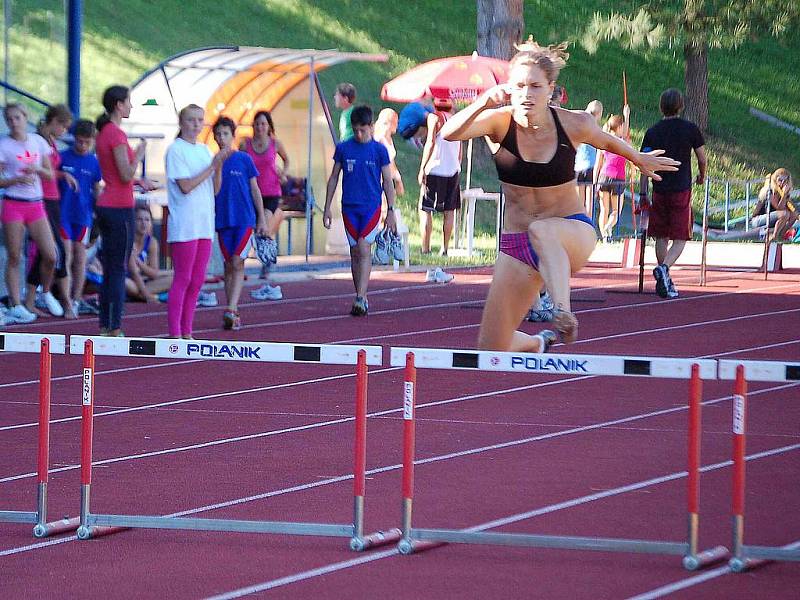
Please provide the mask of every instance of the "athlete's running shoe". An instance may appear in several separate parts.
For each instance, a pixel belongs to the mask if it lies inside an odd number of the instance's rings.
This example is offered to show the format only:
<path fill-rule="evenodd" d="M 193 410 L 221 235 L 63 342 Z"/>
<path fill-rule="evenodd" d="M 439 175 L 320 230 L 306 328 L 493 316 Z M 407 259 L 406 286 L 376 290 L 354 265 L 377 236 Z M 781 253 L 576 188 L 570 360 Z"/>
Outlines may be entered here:
<path fill-rule="evenodd" d="M 388 230 L 384 229 L 378 233 L 375 239 L 373 254 L 373 263 L 380 265 L 387 265 L 391 262 L 390 251 L 390 235 Z"/>
<path fill-rule="evenodd" d="M 441 283 L 448 283 L 454 279 L 454 275 L 447 273 L 440 267 L 436 267 L 435 269 L 431 269 L 427 270 L 426 275 L 426 282 Z"/>
<path fill-rule="evenodd" d="M 5 317 L 5 324 L 26 324 L 35 321 L 37 318 L 36 314 L 29 311 L 22 304 L 18 304 L 7 311 Z"/>
<path fill-rule="evenodd" d="M 656 291 L 657 295 L 663 298 L 667 298 L 668 296 L 667 282 L 668 276 L 668 268 L 666 265 L 660 264 L 653 269 L 653 273 L 656 283 Z"/>
<path fill-rule="evenodd" d="M 234 311 L 226 310 L 223 314 L 223 323 L 224 329 L 229 330 L 237 331 L 241 329 L 241 319 L 238 311 Z"/>
<path fill-rule="evenodd" d="M 264 284 L 263 286 L 250 293 L 252 297 L 257 300 L 280 300 L 283 298 L 282 294 L 282 290 L 280 286 L 272 286 L 268 284 Z"/>
<path fill-rule="evenodd" d="M 277 262 L 278 249 L 276 241 L 269 237 L 253 235 L 253 245 L 256 251 L 257 256 L 264 266 L 274 264 Z"/>
<path fill-rule="evenodd" d="M 205 292 L 201 291 L 198 296 L 196 305 L 203 307 L 213 307 L 218 305 L 218 300 L 216 294 L 213 292 Z"/>
<path fill-rule="evenodd" d="M 557 340 L 557 335 L 554 331 L 550 330 L 542 330 L 537 334 L 533 337 L 540 339 L 540 349 L 537 353 L 543 353 L 548 351 L 551 347 Z"/>
<path fill-rule="evenodd" d="M 401 261 L 405 260 L 405 254 L 402 239 L 399 234 L 389 231 L 389 254 L 394 260 Z"/>
<path fill-rule="evenodd" d="M 669 271 L 667 271 L 666 281 L 667 295 L 668 298 L 673 299 L 678 298 L 679 294 L 669 274 Z"/>
<path fill-rule="evenodd" d="M 368 303 L 366 298 L 359 296 L 357 296 L 354 301 L 351 308 L 350 314 L 353 316 L 364 316 L 368 314 Z"/>

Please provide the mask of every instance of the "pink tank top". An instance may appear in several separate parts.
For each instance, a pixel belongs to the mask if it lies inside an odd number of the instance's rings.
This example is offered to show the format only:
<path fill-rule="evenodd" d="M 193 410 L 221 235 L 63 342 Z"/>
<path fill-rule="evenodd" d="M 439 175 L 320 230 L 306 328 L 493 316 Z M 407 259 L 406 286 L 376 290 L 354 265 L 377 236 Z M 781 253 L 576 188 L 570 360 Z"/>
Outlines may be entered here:
<path fill-rule="evenodd" d="M 276 145 L 274 140 L 270 140 L 270 143 L 266 151 L 259 153 L 254 150 L 252 143 L 252 139 L 248 139 L 246 143 L 245 151 L 252 158 L 258 172 L 257 183 L 262 196 L 282 196 L 280 181 L 277 171 L 276 164 Z"/>
<path fill-rule="evenodd" d="M 47 200 L 60 200 L 60 195 L 58 183 L 56 176 L 59 170 L 61 162 L 61 158 L 56 146 L 48 140 L 47 141 L 51 148 L 51 151 L 48 157 L 50 161 L 53 174 L 53 179 L 48 180 L 44 178 L 41 179 L 43 198 Z"/>
<path fill-rule="evenodd" d="M 604 151 L 604 161 L 602 171 L 600 175 L 614 179 L 624 180 L 626 177 L 625 170 L 625 166 L 627 159 L 621 156 L 608 151 Z"/>

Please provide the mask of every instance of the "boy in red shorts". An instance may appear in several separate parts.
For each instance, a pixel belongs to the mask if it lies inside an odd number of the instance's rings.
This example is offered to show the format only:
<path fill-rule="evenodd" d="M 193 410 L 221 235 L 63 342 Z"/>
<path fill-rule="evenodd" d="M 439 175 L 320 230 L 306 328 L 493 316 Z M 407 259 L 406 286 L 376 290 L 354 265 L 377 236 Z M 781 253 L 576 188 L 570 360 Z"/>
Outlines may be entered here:
<path fill-rule="evenodd" d="M 698 173 L 694 183 L 702 184 L 706 175 L 707 161 L 704 149 L 704 138 L 698 127 L 693 123 L 679 117 L 685 105 L 683 96 L 676 88 L 664 90 L 660 98 L 660 109 L 664 118 L 647 131 L 643 139 L 641 151 L 648 152 L 655 148 L 664 149 L 664 155 L 680 162 L 679 170 L 672 172 L 661 172 L 661 181 L 653 181 L 653 200 L 649 215 L 648 236 L 655 238 L 657 265 L 653 272 L 656 283 L 656 293 L 663 298 L 678 298 L 678 292 L 669 274 L 669 269 L 681 255 L 687 240 L 691 239 L 693 221 L 692 217 L 691 200 L 692 175 L 691 170 L 691 153 L 693 149 L 698 163 Z M 642 176 L 640 200 L 647 204 L 647 178 Z"/>

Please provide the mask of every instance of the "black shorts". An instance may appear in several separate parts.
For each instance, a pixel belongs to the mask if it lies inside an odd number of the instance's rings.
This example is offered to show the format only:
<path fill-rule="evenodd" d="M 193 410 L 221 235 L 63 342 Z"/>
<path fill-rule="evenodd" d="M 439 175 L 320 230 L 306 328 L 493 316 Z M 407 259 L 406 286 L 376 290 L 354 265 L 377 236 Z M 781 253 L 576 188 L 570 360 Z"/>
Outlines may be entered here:
<path fill-rule="evenodd" d="M 56 261 L 54 273 L 55 278 L 60 279 L 67 276 L 65 257 L 64 242 L 61 233 L 61 206 L 59 200 L 51 199 L 43 199 L 44 206 L 55 244 L 56 256 Z M 26 277 L 26 281 L 29 285 L 36 286 L 40 285 L 40 268 L 41 258 L 37 251 L 36 257 Z"/>
<path fill-rule="evenodd" d="M 274 214 L 278 208 L 281 198 L 280 196 L 262 196 L 262 200 L 264 209 L 268 210 Z"/>
<path fill-rule="evenodd" d="M 459 184 L 460 174 L 458 172 L 449 177 L 430 175 L 426 177 L 421 205 L 421 209 L 428 212 L 442 212 L 460 209 L 461 204 Z"/>
<path fill-rule="evenodd" d="M 589 185 L 593 183 L 593 168 L 588 169 L 576 172 L 577 182 L 579 184 L 589 184 Z"/>
<path fill-rule="evenodd" d="M 599 187 L 600 191 L 609 192 L 615 195 L 620 195 L 624 193 L 626 181 L 625 180 L 607 177 L 602 177 L 600 181 L 600 186 Z"/>

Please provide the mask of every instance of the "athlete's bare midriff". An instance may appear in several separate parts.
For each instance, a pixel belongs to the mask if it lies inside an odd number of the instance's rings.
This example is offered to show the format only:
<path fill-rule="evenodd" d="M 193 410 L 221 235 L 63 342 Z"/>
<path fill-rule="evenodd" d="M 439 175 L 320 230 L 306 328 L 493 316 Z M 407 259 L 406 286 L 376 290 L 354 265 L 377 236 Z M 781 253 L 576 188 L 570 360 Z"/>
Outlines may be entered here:
<path fill-rule="evenodd" d="M 576 182 L 574 180 L 560 185 L 534 188 L 503 183 L 502 187 L 505 199 L 504 231 L 511 232 L 522 232 L 527 230 L 532 221 L 554 217 L 565 217 L 584 212 L 584 208 L 576 192 Z"/>

